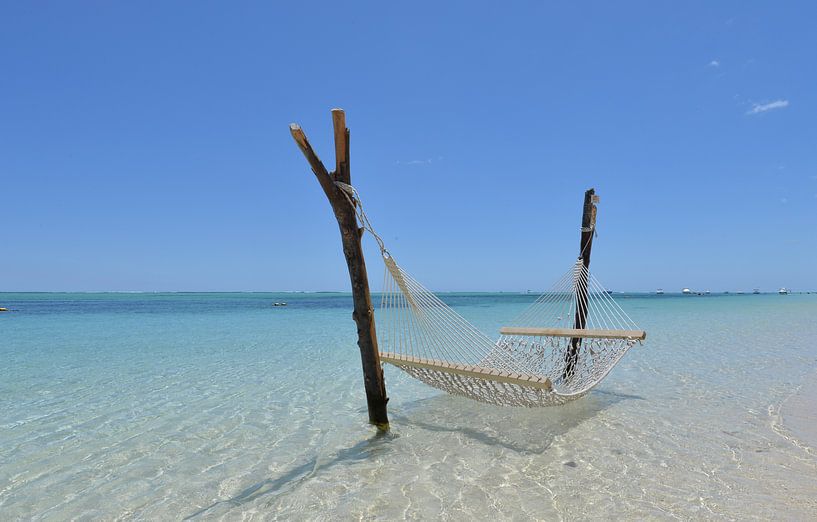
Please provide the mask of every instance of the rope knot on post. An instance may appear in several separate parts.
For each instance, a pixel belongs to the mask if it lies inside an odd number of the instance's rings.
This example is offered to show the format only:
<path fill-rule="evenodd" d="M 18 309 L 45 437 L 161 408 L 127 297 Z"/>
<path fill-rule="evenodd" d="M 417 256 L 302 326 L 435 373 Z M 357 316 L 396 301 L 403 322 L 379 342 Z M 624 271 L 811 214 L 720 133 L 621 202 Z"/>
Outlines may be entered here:
<path fill-rule="evenodd" d="M 362 228 L 370 233 L 377 243 L 382 257 L 389 259 L 390 255 L 383 240 L 376 232 L 363 208 L 362 200 L 359 193 L 354 186 L 343 182 L 335 181 L 335 185 L 341 190 L 346 199 L 354 210 L 356 217 Z"/>

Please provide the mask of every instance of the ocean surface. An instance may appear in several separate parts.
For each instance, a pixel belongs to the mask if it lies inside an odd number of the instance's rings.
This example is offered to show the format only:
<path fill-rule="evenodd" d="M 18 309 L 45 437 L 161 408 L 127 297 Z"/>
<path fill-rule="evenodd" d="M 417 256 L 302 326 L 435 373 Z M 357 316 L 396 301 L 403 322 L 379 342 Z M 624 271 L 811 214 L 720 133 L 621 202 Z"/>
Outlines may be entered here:
<path fill-rule="evenodd" d="M 329 520 L 346 519 L 592 519 L 817 520 L 817 448 L 788 426 L 780 408 L 817 378 L 817 295 L 614 296 L 648 335 L 645 345 L 634 347 L 593 394 L 565 406 L 543 409 L 501 408 L 445 395 L 386 367 L 392 431 L 378 438 L 368 425 L 350 296 L 342 294 L 201 293 L 185 294 L 0 294 L 0 305 L 12 310 L 0 315 L 0 520 L 245 519 Z M 442 294 L 442 298 L 486 333 L 494 333 L 535 298 L 516 294 Z"/>

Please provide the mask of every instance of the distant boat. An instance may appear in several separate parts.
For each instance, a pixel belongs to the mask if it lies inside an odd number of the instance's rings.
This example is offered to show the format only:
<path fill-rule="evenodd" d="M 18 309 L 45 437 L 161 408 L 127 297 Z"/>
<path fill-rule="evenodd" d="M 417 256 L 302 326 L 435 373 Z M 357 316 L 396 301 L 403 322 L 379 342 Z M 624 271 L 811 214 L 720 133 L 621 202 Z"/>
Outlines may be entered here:
<path fill-rule="evenodd" d="M 688 288 L 683 288 L 682 293 L 683 294 L 687 295 L 692 294 L 692 291 Z"/>
<path fill-rule="evenodd" d="M 789 290 L 784 287 L 783 287 L 779 289 L 778 293 L 781 295 L 787 295 L 789 292 Z"/>
<path fill-rule="evenodd" d="M 760 290 L 756 288 L 754 288 L 752 293 L 756 295 L 759 294 L 760 294 Z"/>
<path fill-rule="evenodd" d="M 285 302 L 276 302 L 271 306 L 278 307 L 282 307 L 287 306 L 287 303 Z"/>
<path fill-rule="evenodd" d="M 664 294 L 664 290 L 660 288 L 656 290 L 656 294 L 658 295 L 662 295 Z"/>
<path fill-rule="evenodd" d="M 705 295 L 709 295 L 712 293 L 708 290 L 706 290 L 705 293 Z"/>

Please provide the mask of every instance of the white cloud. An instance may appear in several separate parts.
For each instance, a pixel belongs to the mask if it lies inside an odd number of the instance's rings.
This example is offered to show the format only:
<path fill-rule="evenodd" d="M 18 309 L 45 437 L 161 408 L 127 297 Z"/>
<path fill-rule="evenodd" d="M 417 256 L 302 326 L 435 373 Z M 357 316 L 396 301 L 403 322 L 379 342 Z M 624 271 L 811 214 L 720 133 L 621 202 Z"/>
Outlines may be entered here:
<path fill-rule="evenodd" d="M 422 159 L 417 159 L 406 161 L 398 160 L 394 163 L 397 165 L 411 165 L 415 166 L 426 165 L 430 165 L 435 162 L 439 162 L 445 159 L 441 156 L 438 156 L 435 160 L 434 158 Z"/>
<path fill-rule="evenodd" d="M 775 101 L 763 104 L 759 104 L 755 103 L 751 110 L 747 111 L 747 114 L 752 115 L 776 109 L 788 107 L 790 102 L 787 100 L 775 100 Z"/>
<path fill-rule="evenodd" d="M 713 60 L 709 62 L 708 66 L 716 68 L 720 66 L 720 62 L 717 60 Z"/>
<path fill-rule="evenodd" d="M 406 161 L 404 162 L 399 160 L 395 163 L 398 165 L 427 165 L 432 163 L 432 159 L 427 159 L 423 160 L 417 159 L 415 160 Z"/>

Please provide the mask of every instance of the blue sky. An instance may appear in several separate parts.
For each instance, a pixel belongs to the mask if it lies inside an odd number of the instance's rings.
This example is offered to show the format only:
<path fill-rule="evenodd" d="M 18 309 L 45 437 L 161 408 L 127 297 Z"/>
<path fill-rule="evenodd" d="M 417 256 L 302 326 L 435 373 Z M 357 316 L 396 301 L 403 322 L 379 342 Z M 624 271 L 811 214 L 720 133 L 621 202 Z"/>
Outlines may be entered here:
<path fill-rule="evenodd" d="M 312 3 L 281 2 L 4 2 L 0 2 L 0 290 L 348 290 L 337 230 L 329 206 L 288 132 L 289 122 L 300 122 L 326 164 L 333 164 L 330 108 L 344 107 L 351 132 L 351 174 L 373 221 L 399 263 L 433 290 L 519 290 L 544 288 L 570 266 L 577 252 L 583 190 L 593 185 L 602 198 L 592 267 L 602 281 L 615 290 L 744 289 L 817 289 L 817 60 L 817 4 L 810 2 L 491 2 Z M 379 289 L 382 270 L 372 240 L 365 239 L 373 289 Z"/>

